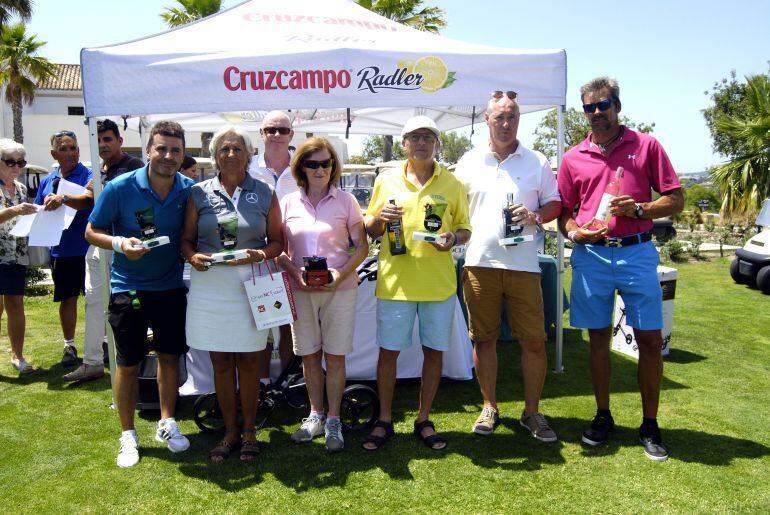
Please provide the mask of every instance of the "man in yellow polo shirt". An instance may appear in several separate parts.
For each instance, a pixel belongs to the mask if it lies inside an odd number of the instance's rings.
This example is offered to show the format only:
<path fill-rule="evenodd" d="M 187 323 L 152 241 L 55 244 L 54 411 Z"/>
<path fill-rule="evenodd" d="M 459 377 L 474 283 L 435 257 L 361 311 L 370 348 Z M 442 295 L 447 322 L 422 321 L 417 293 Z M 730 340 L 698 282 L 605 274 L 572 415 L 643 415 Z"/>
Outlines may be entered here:
<path fill-rule="evenodd" d="M 367 233 L 373 238 L 383 237 L 378 263 L 377 300 L 377 342 L 380 347 L 377 374 L 380 403 L 380 414 L 373 430 L 364 440 L 363 449 L 377 451 L 393 433 L 392 406 L 399 352 L 411 346 L 415 317 L 419 323 L 419 333 L 424 357 L 418 416 L 414 423 L 414 432 L 430 449 L 443 450 L 447 445 L 446 439 L 438 435 L 428 415 L 440 382 L 444 352 L 449 348 L 457 285 L 451 247 L 468 242 L 470 235 L 467 196 L 463 185 L 449 172 L 441 167 L 434 159 L 439 143 L 440 133 L 434 121 L 425 116 L 415 116 L 407 121 L 401 133 L 403 147 L 408 159 L 399 168 L 381 173 L 377 178 L 365 220 Z M 392 253 L 387 236 L 388 224 L 401 220 L 397 231 L 401 241 L 396 253 Z"/>

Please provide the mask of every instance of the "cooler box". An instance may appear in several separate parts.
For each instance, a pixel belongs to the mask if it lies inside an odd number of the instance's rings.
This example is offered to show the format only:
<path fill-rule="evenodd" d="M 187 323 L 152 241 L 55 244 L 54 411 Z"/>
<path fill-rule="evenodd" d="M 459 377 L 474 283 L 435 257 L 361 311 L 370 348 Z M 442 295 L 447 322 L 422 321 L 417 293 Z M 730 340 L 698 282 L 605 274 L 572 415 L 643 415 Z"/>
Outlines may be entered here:
<path fill-rule="evenodd" d="M 678 274 L 676 269 L 662 266 L 658 266 L 657 271 L 662 290 L 663 301 L 662 305 L 663 325 L 662 331 L 663 341 L 662 355 L 668 355 L 670 351 L 670 342 L 673 320 L 674 299 Z M 612 349 L 632 357 L 638 360 L 638 349 L 632 328 L 626 324 L 625 307 L 621 294 L 616 296 L 612 343 Z"/>

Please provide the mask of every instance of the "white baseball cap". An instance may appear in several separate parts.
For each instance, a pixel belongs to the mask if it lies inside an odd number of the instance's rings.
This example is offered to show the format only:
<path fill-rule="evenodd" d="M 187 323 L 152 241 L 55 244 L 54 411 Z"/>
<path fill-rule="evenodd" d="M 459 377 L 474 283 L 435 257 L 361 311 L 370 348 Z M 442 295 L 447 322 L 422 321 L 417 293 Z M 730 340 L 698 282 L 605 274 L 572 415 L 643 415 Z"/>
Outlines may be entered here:
<path fill-rule="evenodd" d="M 428 129 L 435 135 L 437 139 L 440 139 L 440 132 L 435 122 L 429 117 L 423 115 L 419 115 L 411 118 L 406 122 L 401 132 L 401 138 L 405 137 L 406 135 L 419 129 Z"/>

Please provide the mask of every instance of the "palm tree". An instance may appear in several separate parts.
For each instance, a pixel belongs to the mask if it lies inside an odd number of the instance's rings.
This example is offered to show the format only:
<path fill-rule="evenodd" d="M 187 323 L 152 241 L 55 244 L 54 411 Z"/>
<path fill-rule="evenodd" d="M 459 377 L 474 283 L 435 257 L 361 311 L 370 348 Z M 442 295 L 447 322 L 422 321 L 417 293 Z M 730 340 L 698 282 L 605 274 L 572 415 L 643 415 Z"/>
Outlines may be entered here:
<path fill-rule="evenodd" d="M 0 31 L 14 15 L 19 17 L 24 22 L 29 21 L 32 13 L 32 2 L 29 0 L 0 0 Z"/>
<path fill-rule="evenodd" d="M 182 8 L 170 7 L 165 7 L 166 11 L 160 14 L 161 17 L 169 27 L 175 27 L 187 24 L 213 14 L 218 13 L 221 9 L 221 0 L 176 0 L 178 4 L 181 4 Z"/>
<path fill-rule="evenodd" d="M 14 25 L 3 27 L 0 37 L 0 83 L 5 85 L 5 99 L 11 106 L 13 114 L 14 140 L 23 144 L 22 103 L 31 105 L 35 97 L 36 84 L 55 75 L 56 66 L 46 59 L 37 55 L 37 51 L 47 43 L 37 40 L 35 35 L 27 35 L 25 26 L 22 22 Z"/>
<path fill-rule="evenodd" d="M 437 7 L 422 7 L 423 0 L 355 0 L 358 4 L 386 18 L 422 31 L 437 33 L 446 26 L 445 11 Z"/>
<path fill-rule="evenodd" d="M 438 33 L 440 29 L 446 26 L 445 11 L 437 7 L 422 7 L 423 0 L 355 0 L 358 4 L 388 19 L 425 32 Z M 389 162 L 392 158 L 393 138 L 391 134 L 384 137 L 383 161 Z"/>
<path fill-rule="evenodd" d="M 717 118 L 715 122 L 716 129 L 741 142 L 741 151 L 729 161 L 712 170 L 711 175 L 713 182 L 720 187 L 722 194 L 722 213 L 728 218 L 734 215 L 745 215 L 755 213 L 764 199 L 770 196 L 770 78 L 766 75 L 758 75 L 747 78 L 745 106 L 747 107 L 746 117 L 740 117 L 724 115 Z"/>

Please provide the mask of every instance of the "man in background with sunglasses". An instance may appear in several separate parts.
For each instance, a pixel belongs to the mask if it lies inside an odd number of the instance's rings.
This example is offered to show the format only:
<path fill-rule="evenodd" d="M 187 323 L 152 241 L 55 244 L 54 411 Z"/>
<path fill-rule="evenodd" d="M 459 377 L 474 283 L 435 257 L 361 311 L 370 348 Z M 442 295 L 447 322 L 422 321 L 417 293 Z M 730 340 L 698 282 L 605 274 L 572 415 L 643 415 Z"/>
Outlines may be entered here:
<path fill-rule="evenodd" d="M 260 129 L 260 133 L 264 146 L 264 153 L 251 160 L 251 164 L 248 172 L 252 177 L 265 183 L 274 190 L 279 201 L 288 194 L 300 190 L 291 173 L 290 166 L 291 156 L 289 148 L 294 132 L 291 126 L 291 121 L 287 114 L 279 110 L 275 110 L 268 113 L 264 118 Z M 280 340 L 279 349 L 282 368 L 286 366 L 293 356 L 292 345 L 291 326 L 287 324 L 280 327 Z M 268 370 L 271 359 L 264 359 L 263 379 L 267 379 L 269 375 Z M 272 339 L 269 339 L 266 351 L 271 356 L 273 346 Z"/>
<path fill-rule="evenodd" d="M 539 224 L 554 220 L 562 210 L 556 182 L 548 158 L 521 145 L 517 138 L 520 113 L 515 91 L 494 91 L 491 96 L 485 115 L 490 137 L 488 146 L 471 150 L 459 161 L 455 174 L 464 184 L 469 197 L 471 225 L 475 228 L 467 248 L 463 276 L 463 292 L 468 311 L 470 337 L 474 343 L 474 363 L 484 403 L 482 411 L 472 428 L 473 432 L 480 435 L 491 435 L 499 421 L 496 394 L 498 364 L 496 347 L 501 325 L 500 306 L 505 302 L 509 327 L 521 348 L 521 365 L 524 387 L 524 407 L 519 423 L 540 441 L 553 442 L 558 438 L 538 409 L 547 369 L 545 322 L 539 265 L 535 240 L 504 246 L 499 243 L 504 236 L 503 210 L 509 208 L 508 196 L 513 197 L 512 222 L 522 228 L 521 235 L 533 237 Z"/>
<path fill-rule="evenodd" d="M 565 154 L 559 170 L 558 181 L 563 207 L 559 227 L 575 245 L 571 255 L 572 276 L 570 319 L 571 326 L 588 329 L 590 342 L 589 362 L 597 407 L 597 412 L 590 426 L 582 435 L 582 442 L 593 447 L 605 443 L 615 428 L 609 405 L 611 361 L 609 349 L 615 291 L 622 295 L 626 308 L 627 322 L 633 328 L 639 351 L 638 382 L 641 393 L 643 418 L 638 435 L 648 457 L 656 462 L 668 459 L 668 451 L 663 443 L 657 419 L 662 371 L 662 294 L 657 274 L 658 254 L 651 240 L 652 220 L 681 212 L 684 202 L 680 184 L 669 159 L 662 147 L 654 138 L 620 125 L 618 116 L 621 109 L 618 81 L 607 77 L 599 77 L 584 85 L 580 90 L 583 109 L 591 131 L 585 140 Z M 593 225 L 605 188 L 620 166 L 624 169 L 619 192 L 609 203 L 612 216 L 609 223 L 598 229 Z M 651 189 L 660 194 L 660 198 L 652 202 Z"/>
<path fill-rule="evenodd" d="M 88 248 L 88 244 L 85 239 L 85 228 L 94 202 L 85 195 L 71 196 L 57 193 L 62 179 L 84 187 L 91 181 L 92 171 L 79 162 L 80 156 L 76 133 L 64 130 L 55 133 L 51 138 L 51 156 L 60 164 L 56 169 L 42 180 L 35 199 L 35 203 L 44 206 L 46 211 L 53 211 L 65 205 L 78 211 L 69 228 L 63 231 L 59 244 L 51 248 L 51 268 L 54 285 L 54 302 L 60 302 L 59 315 L 64 341 L 64 349 L 61 364 L 66 367 L 79 365 L 74 341 L 77 319 L 77 302 L 79 294 L 84 291 L 85 275 L 85 258 Z"/>

